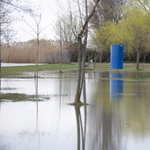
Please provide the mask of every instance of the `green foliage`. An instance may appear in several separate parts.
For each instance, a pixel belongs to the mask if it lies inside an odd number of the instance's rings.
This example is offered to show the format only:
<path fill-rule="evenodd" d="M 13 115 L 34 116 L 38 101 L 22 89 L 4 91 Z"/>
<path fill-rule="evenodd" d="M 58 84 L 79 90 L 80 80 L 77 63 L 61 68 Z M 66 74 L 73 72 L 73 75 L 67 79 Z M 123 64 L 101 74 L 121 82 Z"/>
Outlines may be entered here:
<path fill-rule="evenodd" d="M 122 45 L 123 43 L 122 35 L 122 31 L 120 27 L 122 25 L 118 24 L 114 24 L 113 22 L 107 22 L 103 25 L 105 26 L 102 26 L 97 29 L 95 29 L 95 30 L 91 37 L 92 43 L 98 47 L 96 48 L 100 51 L 104 51 L 103 50 L 108 52 L 110 51 L 110 47 L 113 43 L 114 45 L 118 44 Z"/>
<path fill-rule="evenodd" d="M 110 45 L 124 45 L 124 51 L 127 57 L 132 57 L 136 58 L 136 54 L 138 50 L 139 51 L 143 53 L 143 55 L 148 52 L 149 48 L 150 48 L 149 44 L 150 36 L 150 17 L 148 13 L 144 13 L 146 12 L 142 9 L 136 9 L 140 7 L 133 7 L 130 2 L 128 6 L 128 7 L 123 8 L 123 13 L 122 15 L 124 16 L 122 20 L 120 20 L 117 24 L 113 22 L 107 22 L 94 31 L 94 32 L 91 37 L 92 42 L 97 48 L 100 52 L 104 51 L 104 50 L 108 52 L 110 51 Z"/>
<path fill-rule="evenodd" d="M 122 32 L 123 32 L 124 42 L 128 48 L 128 50 L 133 50 L 137 51 L 139 46 L 141 48 L 144 44 L 149 33 L 150 29 L 150 20 L 148 15 L 143 13 L 141 10 L 134 9 L 128 8 L 129 9 L 125 9 L 125 16 L 126 16 L 122 22 L 121 20 Z"/>

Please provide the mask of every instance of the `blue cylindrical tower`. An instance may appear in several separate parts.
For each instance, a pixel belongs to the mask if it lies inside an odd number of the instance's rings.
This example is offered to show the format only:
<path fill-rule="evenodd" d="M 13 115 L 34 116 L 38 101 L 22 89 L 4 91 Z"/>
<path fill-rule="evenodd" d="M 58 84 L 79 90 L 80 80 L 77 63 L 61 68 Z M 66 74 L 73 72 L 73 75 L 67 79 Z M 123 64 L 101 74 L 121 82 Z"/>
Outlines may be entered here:
<path fill-rule="evenodd" d="M 122 45 L 111 45 L 111 56 L 110 69 L 123 69 L 123 56 L 124 46 Z"/>

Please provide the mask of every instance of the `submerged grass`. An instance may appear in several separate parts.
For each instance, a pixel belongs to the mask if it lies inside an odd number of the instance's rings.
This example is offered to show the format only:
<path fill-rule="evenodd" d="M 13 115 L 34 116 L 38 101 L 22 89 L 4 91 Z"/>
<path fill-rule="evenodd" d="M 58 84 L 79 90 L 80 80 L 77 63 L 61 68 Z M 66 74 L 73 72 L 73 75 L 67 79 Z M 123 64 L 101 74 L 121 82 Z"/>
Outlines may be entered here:
<path fill-rule="evenodd" d="M 138 69 L 136 69 L 136 63 L 124 63 L 123 66 L 123 70 L 121 71 L 127 71 L 142 72 L 146 72 L 150 71 L 150 64 L 149 63 L 145 63 L 144 68 L 143 67 L 143 63 L 140 63 L 139 67 L 140 65 L 140 68 Z M 95 69 L 93 70 L 102 70 L 103 72 L 103 70 L 107 71 L 110 70 L 110 63 L 96 63 L 95 65 Z"/>
<path fill-rule="evenodd" d="M 150 78 L 136 78 L 132 79 L 124 79 L 122 80 L 131 81 L 150 81 Z"/>
<path fill-rule="evenodd" d="M 14 102 L 21 101 L 43 101 L 45 99 L 49 99 L 47 97 L 43 96 L 29 95 L 24 94 L 12 93 L 5 93 L 7 94 L 1 93 L 0 96 L 0 101 L 10 100 Z"/>

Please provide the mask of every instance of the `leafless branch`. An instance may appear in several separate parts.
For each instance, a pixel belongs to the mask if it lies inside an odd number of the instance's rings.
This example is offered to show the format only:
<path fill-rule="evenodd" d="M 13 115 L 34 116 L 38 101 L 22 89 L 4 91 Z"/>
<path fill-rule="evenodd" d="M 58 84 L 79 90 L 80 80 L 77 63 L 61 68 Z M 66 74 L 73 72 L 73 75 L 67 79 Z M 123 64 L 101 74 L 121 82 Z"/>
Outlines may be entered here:
<path fill-rule="evenodd" d="M 30 27 L 32 30 L 32 32 L 33 30 L 36 35 L 37 31 L 28 23 L 24 20 L 24 21 L 28 27 Z"/>
<path fill-rule="evenodd" d="M 78 35 L 79 37 L 83 37 L 82 36 L 84 33 L 84 31 L 89 21 L 93 15 L 95 11 L 95 9 L 97 6 L 100 0 L 97 0 L 93 8 L 93 9 L 89 15 L 88 17 L 87 15 L 87 17 L 83 26 L 83 27 L 81 31 Z"/>
<path fill-rule="evenodd" d="M 35 39 L 37 38 L 31 34 L 30 33 L 26 31 L 22 28 L 22 30 L 31 36 Z"/>
<path fill-rule="evenodd" d="M 78 1 L 78 6 L 80 18 L 81 24 L 83 27 L 82 15 L 80 5 L 79 0 Z"/>

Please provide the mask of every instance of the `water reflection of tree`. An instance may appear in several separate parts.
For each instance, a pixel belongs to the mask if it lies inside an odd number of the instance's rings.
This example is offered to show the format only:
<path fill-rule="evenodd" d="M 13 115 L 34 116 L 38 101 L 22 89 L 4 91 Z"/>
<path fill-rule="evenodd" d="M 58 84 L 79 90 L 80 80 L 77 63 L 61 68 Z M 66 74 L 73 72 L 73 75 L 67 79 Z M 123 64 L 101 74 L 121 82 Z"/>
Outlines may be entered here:
<path fill-rule="evenodd" d="M 97 149 L 108 150 L 119 150 L 120 148 L 120 126 L 119 122 L 115 122 L 113 119 L 114 116 L 111 114 L 105 113 L 107 112 L 102 112 L 102 114 L 101 115 L 97 115 L 96 119 L 95 117 L 96 124 L 92 126 L 92 136 L 90 140 L 91 142 L 89 146 L 90 148 L 88 149 L 99 150 Z M 99 118 L 97 117 L 100 116 Z M 117 119 L 116 121 L 118 121 Z"/>
<path fill-rule="evenodd" d="M 38 123 L 39 119 L 38 120 L 39 114 L 38 116 L 39 112 L 38 99 L 39 98 L 38 95 L 38 78 L 35 78 L 34 80 L 35 84 L 35 88 L 36 102 L 36 131 L 38 138 L 38 142 L 37 140 L 39 148 L 40 146 L 40 138 L 39 125 Z"/>
<path fill-rule="evenodd" d="M 88 117 L 89 123 L 88 121 L 90 132 L 90 139 L 88 143 L 89 144 L 88 149 L 91 150 L 96 150 L 100 149 L 105 150 L 120 150 L 125 149 L 121 146 L 123 146 L 123 138 L 124 134 L 125 132 L 128 138 L 128 133 L 131 137 L 131 135 L 135 138 L 139 137 L 142 138 L 147 138 L 149 135 L 150 113 L 150 104 L 149 97 L 150 97 L 149 93 L 150 87 L 148 82 L 134 81 L 124 81 L 123 92 L 124 92 L 122 101 L 110 102 L 110 88 L 109 90 L 110 85 L 108 84 L 111 82 L 104 80 L 99 80 L 96 85 L 97 85 L 97 88 L 95 88 L 94 97 L 92 97 L 93 101 L 92 102 L 94 106 L 89 106 L 88 113 Z M 132 73 L 131 75 L 136 75 L 136 73 Z"/>
<path fill-rule="evenodd" d="M 34 79 L 35 83 L 35 88 L 36 102 L 36 130 L 38 130 L 38 78 L 36 78 Z"/>
<path fill-rule="evenodd" d="M 74 105 L 75 109 L 76 118 L 77 126 L 77 150 L 81 150 L 79 149 L 85 150 L 86 133 L 87 117 L 87 109 L 86 107 L 88 106 L 84 105 L 81 105 L 77 104 L 79 105 Z M 86 105 L 86 89 L 85 80 L 84 78 L 83 87 L 83 96 L 84 102 Z M 82 116 L 80 110 L 81 107 L 84 107 L 84 122 L 83 124 Z"/>
<path fill-rule="evenodd" d="M 99 88 L 96 89 L 99 91 L 95 91 L 94 101 L 96 101 L 95 106 L 89 107 L 89 118 L 89 122 L 88 122 L 90 130 L 90 138 L 88 148 L 90 150 L 90 149 L 95 150 L 117 150 L 121 149 L 121 123 L 119 111 L 119 105 L 116 105 L 112 106 L 110 102 L 110 98 L 109 81 L 102 81 L 102 80 L 98 82 L 100 84 Z"/>
<path fill-rule="evenodd" d="M 149 83 L 139 81 L 130 82 L 130 88 L 127 86 L 124 87 L 124 92 L 127 93 L 128 93 L 128 95 L 124 95 L 124 104 L 122 110 L 123 111 L 125 112 L 125 119 L 126 119 L 123 125 L 126 133 L 129 133 L 135 136 L 136 137 L 138 136 L 143 137 L 147 137 L 147 134 L 149 137 L 149 132 L 150 116 L 150 103 L 149 99 L 150 97 L 149 93 L 150 89 Z M 127 110 L 129 111 L 126 111 Z"/>

